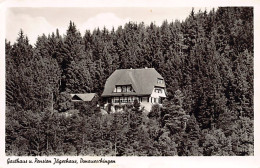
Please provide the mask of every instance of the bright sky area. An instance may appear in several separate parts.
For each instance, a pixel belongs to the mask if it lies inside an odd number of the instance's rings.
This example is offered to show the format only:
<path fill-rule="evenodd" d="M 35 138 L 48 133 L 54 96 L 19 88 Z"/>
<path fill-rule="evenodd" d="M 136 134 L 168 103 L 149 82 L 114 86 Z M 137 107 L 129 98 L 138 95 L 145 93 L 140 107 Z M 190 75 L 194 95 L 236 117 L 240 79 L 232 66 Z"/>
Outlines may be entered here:
<path fill-rule="evenodd" d="M 19 30 L 22 29 L 29 39 L 31 44 L 35 44 L 38 36 L 43 34 L 43 33 L 47 35 L 53 32 L 58 28 L 61 34 L 65 34 L 69 24 L 70 19 L 76 24 L 78 30 L 80 31 L 83 36 L 86 30 L 87 29 L 91 31 L 98 27 L 101 28 L 105 27 L 110 30 L 114 27 L 116 28 L 130 21 L 140 23 L 138 22 L 143 22 L 147 25 L 153 22 L 157 25 L 161 25 L 164 20 L 171 21 L 175 21 L 176 19 L 181 21 L 188 17 L 193 7 L 178 7 L 167 8 L 163 7 L 159 8 L 152 7 L 148 8 L 140 7 L 132 7 L 134 8 L 126 7 L 110 7 L 80 8 L 56 8 L 52 7 L 42 8 L 25 8 L 8 8 L 6 16 L 6 39 L 14 43 L 17 39 Z M 204 11 L 205 9 L 209 12 L 213 7 L 194 7 L 195 12 L 200 10 Z"/>

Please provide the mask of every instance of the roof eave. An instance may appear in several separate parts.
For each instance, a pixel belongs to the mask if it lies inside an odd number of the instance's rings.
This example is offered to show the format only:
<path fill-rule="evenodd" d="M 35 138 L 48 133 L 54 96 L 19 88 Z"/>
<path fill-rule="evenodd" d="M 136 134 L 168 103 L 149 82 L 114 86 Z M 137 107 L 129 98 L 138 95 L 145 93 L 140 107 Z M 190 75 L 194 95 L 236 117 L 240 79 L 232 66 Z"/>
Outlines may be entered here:
<path fill-rule="evenodd" d="M 149 96 L 152 94 L 107 94 L 105 95 L 101 95 L 101 97 L 117 97 L 130 96 Z"/>

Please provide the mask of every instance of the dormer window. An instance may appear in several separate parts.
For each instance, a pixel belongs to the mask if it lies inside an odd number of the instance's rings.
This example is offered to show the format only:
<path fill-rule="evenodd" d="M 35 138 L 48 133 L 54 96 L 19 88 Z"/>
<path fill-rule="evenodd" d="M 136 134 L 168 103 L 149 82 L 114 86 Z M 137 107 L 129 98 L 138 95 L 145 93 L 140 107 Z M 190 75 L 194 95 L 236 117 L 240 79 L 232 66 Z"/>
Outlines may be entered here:
<path fill-rule="evenodd" d="M 163 84 L 163 79 L 157 78 L 157 83 L 159 84 Z"/>
<path fill-rule="evenodd" d="M 117 85 L 114 90 L 114 92 L 118 93 L 122 92 L 123 93 L 129 92 L 133 92 L 133 89 L 131 85 Z"/>

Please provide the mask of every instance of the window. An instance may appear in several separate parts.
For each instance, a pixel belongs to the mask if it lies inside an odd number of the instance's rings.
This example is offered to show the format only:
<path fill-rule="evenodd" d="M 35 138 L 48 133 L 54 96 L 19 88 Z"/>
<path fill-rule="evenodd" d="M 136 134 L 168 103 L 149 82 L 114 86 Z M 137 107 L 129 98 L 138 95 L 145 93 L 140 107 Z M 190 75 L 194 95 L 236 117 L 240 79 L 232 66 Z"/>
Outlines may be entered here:
<path fill-rule="evenodd" d="M 114 97 L 114 103 L 119 103 L 119 97 Z"/>
<path fill-rule="evenodd" d="M 129 96 L 128 98 L 128 102 L 131 102 L 131 98 Z"/>
<path fill-rule="evenodd" d="M 122 86 L 122 92 L 126 92 L 127 91 L 126 87 L 127 88 L 126 86 Z"/>
<path fill-rule="evenodd" d="M 133 89 L 131 85 L 123 85 L 121 86 L 116 86 L 114 90 L 114 92 L 133 92 Z"/>
<path fill-rule="evenodd" d="M 159 104 L 162 104 L 162 98 L 159 98 Z"/>
<path fill-rule="evenodd" d="M 155 92 L 158 93 L 162 93 L 162 89 L 155 89 Z"/>
<path fill-rule="evenodd" d="M 120 97 L 120 103 L 127 103 L 128 101 L 128 97 Z"/>
<path fill-rule="evenodd" d="M 163 79 L 158 78 L 157 81 L 158 84 L 163 84 Z"/>
<path fill-rule="evenodd" d="M 132 86 L 127 86 L 127 92 L 132 92 Z"/>
<path fill-rule="evenodd" d="M 116 86 L 116 92 L 122 92 L 122 90 L 121 86 Z"/>
<path fill-rule="evenodd" d="M 123 102 L 126 103 L 128 102 L 128 97 L 124 97 L 124 98 Z"/>

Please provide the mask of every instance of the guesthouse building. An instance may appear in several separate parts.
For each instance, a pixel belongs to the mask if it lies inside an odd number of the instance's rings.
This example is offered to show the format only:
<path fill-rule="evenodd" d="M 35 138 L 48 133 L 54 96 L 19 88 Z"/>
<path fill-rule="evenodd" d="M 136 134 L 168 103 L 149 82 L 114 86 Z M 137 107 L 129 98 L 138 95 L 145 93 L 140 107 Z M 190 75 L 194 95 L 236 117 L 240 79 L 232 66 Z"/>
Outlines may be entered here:
<path fill-rule="evenodd" d="M 102 97 L 107 103 L 111 103 L 116 105 L 119 104 L 132 103 L 136 98 L 144 108 L 148 111 L 150 111 L 152 104 L 156 103 L 161 104 L 163 99 L 166 98 L 166 88 L 164 78 L 153 68 L 143 68 L 141 69 L 119 69 L 113 72 L 106 82 Z"/>

